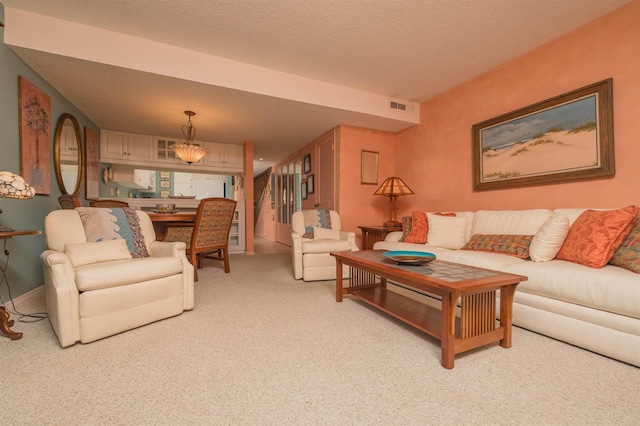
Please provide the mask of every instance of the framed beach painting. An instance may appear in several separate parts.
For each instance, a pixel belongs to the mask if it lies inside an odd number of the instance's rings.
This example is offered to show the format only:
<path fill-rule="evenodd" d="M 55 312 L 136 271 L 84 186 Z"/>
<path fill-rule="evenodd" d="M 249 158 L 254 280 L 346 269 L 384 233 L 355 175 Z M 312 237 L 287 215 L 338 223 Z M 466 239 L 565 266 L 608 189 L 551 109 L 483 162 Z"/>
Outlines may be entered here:
<path fill-rule="evenodd" d="M 35 189 L 37 194 L 50 195 L 51 168 L 51 147 L 50 128 L 51 106 L 50 97 L 22 76 L 18 76 L 19 96 L 20 148 L 20 175 Z"/>
<path fill-rule="evenodd" d="M 477 124 L 472 126 L 473 178 L 473 191 L 508 188 L 614 176 L 615 172 L 613 126 L 612 78 L 608 79 Z"/>

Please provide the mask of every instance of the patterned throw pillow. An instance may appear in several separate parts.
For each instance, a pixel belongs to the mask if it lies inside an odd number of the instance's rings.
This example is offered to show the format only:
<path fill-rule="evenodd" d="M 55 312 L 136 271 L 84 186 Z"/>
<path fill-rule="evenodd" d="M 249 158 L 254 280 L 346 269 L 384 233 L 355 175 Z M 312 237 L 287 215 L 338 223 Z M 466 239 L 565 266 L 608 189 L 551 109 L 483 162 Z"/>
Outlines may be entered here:
<path fill-rule="evenodd" d="M 636 273 L 640 273 L 640 214 L 636 216 L 631 232 L 629 234 L 614 254 L 612 258 L 609 262 L 609 264 L 621 267 L 627 269 Z"/>
<path fill-rule="evenodd" d="M 403 216 L 403 236 L 400 241 L 423 244 L 427 243 L 428 225 L 427 216 L 425 212 L 417 211 L 413 211 L 411 217 L 408 217 L 408 231 L 405 236 L 405 219 Z M 450 217 L 456 217 L 456 213 L 443 213 L 439 212 L 434 215 Z"/>
<path fill-rule="evenodd" d="M 587 210 L 580 215 L 570 228 L 566 239 L 556 258 L 595 268 L 601 268 L 611 259 L 618 248 L 629 234 L 632 228 L 638 212 L 638 206 L 630 206 L 617 210 L 601 211 Z"/>
<path fill-rule="evenodd" d="M 405 241 L 406 238 L 409 234 L 412 228 L 412 216 L 405 216 L 403 217 L 402 218 L 402 222 L 403 234 L 399 241 L 401 242 Z"/>
<path fill-rule="evenodd" d="M 474 234 L 466 245 L 462 247 L 462 250 L 467 250 L 492 252 L 510 255 L 520 258 L 525 259 L 529 257 L 529 247 L 533 238 L 533 235 L 492 235 Z"/>
<path fill-rule="evenodd" d="M 427 239 L 427 234 L 428 228 L 426 214 L 425 212 L 417 211 L 412 211 L 412 221 L 411 230 L 407 236 L 404 241 L 408 243 L 412 243 L 425 244 Z"/>

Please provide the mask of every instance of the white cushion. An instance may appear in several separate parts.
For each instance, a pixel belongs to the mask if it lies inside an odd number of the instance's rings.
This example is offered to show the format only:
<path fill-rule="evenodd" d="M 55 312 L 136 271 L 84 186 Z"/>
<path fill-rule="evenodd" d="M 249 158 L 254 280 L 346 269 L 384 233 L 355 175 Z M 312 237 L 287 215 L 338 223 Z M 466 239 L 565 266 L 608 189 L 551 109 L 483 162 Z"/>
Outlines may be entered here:
<path fill-rule="evenodd" d="M 563 213 L 555 212 L 553 216 L 546 221 L 535 234 L 530 245 L 529 252 L 531 260 L 538 262 L 544 262 L 554 259 L 561 247 L 568 233 L 570 226 L 568 217 Z"/>
<path fill-rule="evenodd" d="M 467 218 L 463 217 L 452 217 L 427 214 L 428 226 L 427 245 L 453 249 L 458 249 L 465 245 L 466 241 L 465 234 L 467 223 Z"/>
<path fill-rule="evenodd" d="M 79 267 L 76 271 L 75 279 L 78 290 L 83 291 L 89 291 L 116 287 L 145 282 L 149 282 L 157 279 L 179 274 L 182 274 L 184 266 L 180 257 L 147 257 L 145 258 L 137 258 L 96 263 Z"/>
<path fill-rule="evenodd" d="M 507 235 L 534 235 L 537 231 L 552 215 L 553 211 L 545 209 L 531 209 L 529 210 L 481 210 L 476 212 L 474 219 L 472 234 Z"/>
<path fill-rule="evenodd" d="M 126 240 L 122 239 L 109 240 L 96 242 L 76 243 L 65 244 L 64 249 L 65 253 L 70 259 L 74 267 L 95 263 L 115 260 L 130 259 L 132 256 L 128 249 Z"/>
<path fill-rule="evenodd" d="M 318 227 L 314 227 L 313 230 L 315 240 L 340 240 L 340 229 L 329 229 Z"/>

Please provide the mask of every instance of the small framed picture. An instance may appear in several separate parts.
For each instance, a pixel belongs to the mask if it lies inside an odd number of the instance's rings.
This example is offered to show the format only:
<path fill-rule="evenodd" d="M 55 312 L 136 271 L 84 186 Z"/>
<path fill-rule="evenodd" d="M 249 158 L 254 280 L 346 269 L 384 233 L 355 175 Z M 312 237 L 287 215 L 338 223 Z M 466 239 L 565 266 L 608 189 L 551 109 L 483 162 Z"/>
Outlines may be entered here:
<path fill-rule="evenodd" d="M 160 193 L 160 197 L 163 198 L 168 198 L 170 194 L 170 191 L 168 190 L 161 190 Z"/>
<path fill-rule="evenodd" d="M 308 154 L 304 156 L 303 169 L 304 174 L 312 172 L 311 171 L 311 156 L 312 155 Z"/>
<path fill-rule="evenodd" d="M 307 193 L 310 194 L 314 193 L 314 175 L 309 175 L 307 178 L 306 187 L 307 185 Z"/>
<path fill-rule="evenodd" d="M 300 191 L 301 189 L 301 198 L 304 200 L 308 199 L 307 198 L 307 183 L 306 181 L 302 181 Z"/>
<path fill-rule="evenodd" d="M 160 174 L 160 178 L 164 178 L 169 179 L 171 176 L 171 172 L 169 171 L 161 171 Z"/>
<path fill-rule="evenodd" d="M 171 183 L 170 180 L 161 180 L 160 183 L 160 187 L 163 188 L 169 188 L 171 187 Z"/>

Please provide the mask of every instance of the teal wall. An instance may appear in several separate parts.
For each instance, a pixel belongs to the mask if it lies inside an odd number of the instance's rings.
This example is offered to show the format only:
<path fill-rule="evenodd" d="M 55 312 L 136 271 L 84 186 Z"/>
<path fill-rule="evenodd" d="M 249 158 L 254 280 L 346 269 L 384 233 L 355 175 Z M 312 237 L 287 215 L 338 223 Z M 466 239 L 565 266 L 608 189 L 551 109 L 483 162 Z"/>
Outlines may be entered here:
<path fill-rule="evenodd" d="M 53 165 L 53 140 L 58 119 L 64 113 L 69 113 L 75 116 L 80 125 L 84 143 L 84 127 L 89 127 L 99 134 L 99 128 L 26 64 L 11 50 L 4 43 L 4 28 L 0 28 L 1 42 L 0 49 L 0 169 L 20 174 L 19 121 L 18 76 L 24 77 L 51 97 L 50 137 L 51 161 L 51 195 L 36 195 L 32 200 L 20 200 L 0 198 L 0 208 L 3 212 L 0 216 L 0 224 L 16 229 L 43 230 L 43 221 L 48 212 L 59 208 L 57 198 L 61 193 L 58 188 Z M 11 294 L 14 298 L 40 286 L 44 283 L 40 254 L 44 249 L 44 235 L 16 237 L 6 240 L 0 240 L 0 265 L 5 266 L 4 241 L 10 253 L 10 260 L 7 270 L 7 274 L 11 290 Z M 7 283 L 3 281 L 0 285 L 0 295 L 4 301 L 8 301 Z M 0 3 L 0 19 L 7 27 L 12 23 L 4 21 L 4 6 Z M 86 205 L 84 183 L 79 198 L 82 203 Z"/>

